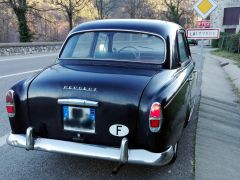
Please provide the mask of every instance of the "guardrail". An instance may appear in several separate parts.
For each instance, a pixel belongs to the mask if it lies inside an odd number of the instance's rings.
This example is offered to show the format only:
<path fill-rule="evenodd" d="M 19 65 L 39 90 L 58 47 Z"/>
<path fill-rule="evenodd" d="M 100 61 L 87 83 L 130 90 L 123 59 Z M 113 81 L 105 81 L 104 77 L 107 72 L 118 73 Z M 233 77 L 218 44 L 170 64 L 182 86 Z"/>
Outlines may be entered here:
<path fill-rule="evenodd" d="M 0 43 L 0 56 L 11 55 L 19 55 L 30 54 L 45 53 L 49 53 L 58 52 L 62 45 L 62 42 L 32 42 L 30 43 Z"/>

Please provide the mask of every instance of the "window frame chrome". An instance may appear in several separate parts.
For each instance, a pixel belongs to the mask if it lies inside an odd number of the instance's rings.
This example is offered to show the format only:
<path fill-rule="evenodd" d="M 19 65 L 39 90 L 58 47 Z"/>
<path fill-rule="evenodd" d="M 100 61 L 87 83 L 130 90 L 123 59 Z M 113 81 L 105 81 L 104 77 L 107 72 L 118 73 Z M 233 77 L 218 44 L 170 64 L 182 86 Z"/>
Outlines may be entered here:
<path fill-rule="evenodd" d="M 166 40 L 160 35 L 155 33 L 144 31 L 135 30 L 119 29 L 91 29 L 89 30 L 85 30 L 79 31 L 72 33 L 69 34 L 65 40 L 59 52 L 58 58 L 59 60 L 63 60 L 70 59 L 70 60 L 73 58 L 62 58 L 60 57 L 67 42 L 71 37 L 77 34 L 79 34 L 89 32 L 104 32 L 108 31 L 119 32 L 126 32 L 139 33 L 151 35 L 155 36 L 163 40 L 164 46 L 164 57 L 162 62 L 160 63 L 149 62 L 137 61 L 122 60 L 108 59 L 100 59 L 104 61 L 119 62 L 126 62 L 139 63 L 146 64 L 161 65 L 165 63 L 167 58 L 167 47 Z M 87 58 L 83 58 L 85 59 L 89 59 Z M 91 59 L 92 61 L 92 58 L 88 58 Z M 97 58 L 96 60 L 98 60 Z M 171 60 L 170 61 L 171 63 Z"/>

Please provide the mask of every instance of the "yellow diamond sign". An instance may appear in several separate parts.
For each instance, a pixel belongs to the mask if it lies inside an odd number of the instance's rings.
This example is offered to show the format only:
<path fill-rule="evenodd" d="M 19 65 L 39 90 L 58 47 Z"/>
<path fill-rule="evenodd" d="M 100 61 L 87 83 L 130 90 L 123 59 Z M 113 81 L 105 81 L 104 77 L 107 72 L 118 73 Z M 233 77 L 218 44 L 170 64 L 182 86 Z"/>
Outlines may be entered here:
<path fill-rule="evenodd" d="M 205 14 L 212 8 L 212 4 L 207 0 L 204 0 L 198 5 L 198 9 L 202 11 L 201 12 Z"/>
<path fill-rule="evenodd" d="M 208 17 L 215 9 L 217 6 L 216 2 L 213 0 L 200 0 L 195 4 L 194 8 L 197 13 L 204 19 Z"/>

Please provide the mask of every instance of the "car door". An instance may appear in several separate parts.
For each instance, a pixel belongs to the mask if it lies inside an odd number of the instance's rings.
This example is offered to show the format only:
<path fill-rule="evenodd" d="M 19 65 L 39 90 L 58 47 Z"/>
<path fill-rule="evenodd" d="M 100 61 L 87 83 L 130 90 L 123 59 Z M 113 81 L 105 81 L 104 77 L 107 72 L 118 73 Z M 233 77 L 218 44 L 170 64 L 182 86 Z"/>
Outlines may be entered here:
<path fill-rule="evenodd" d="M 182 31 L 179 31 L 177 36 L 178 44 L 179 63 L 182 68 L 186 68 L 185 67 L 189 69 L 187 72 L 188 80 L 187 78 L 188 88 L 188 96 L 187 100 L 188 106 L 187 116 L 186 119 L 187 117 L 189 121 L 189 116 L 190 118 L 194 107 L 195 101 L 196 81 L 196 71 L 194 70 L 195 64 L 192 59 L 190 50 L 189 46 L 187 42 L 187 39 L 185 35 L 185 31 L 184 30 L 180 30 Z"/>

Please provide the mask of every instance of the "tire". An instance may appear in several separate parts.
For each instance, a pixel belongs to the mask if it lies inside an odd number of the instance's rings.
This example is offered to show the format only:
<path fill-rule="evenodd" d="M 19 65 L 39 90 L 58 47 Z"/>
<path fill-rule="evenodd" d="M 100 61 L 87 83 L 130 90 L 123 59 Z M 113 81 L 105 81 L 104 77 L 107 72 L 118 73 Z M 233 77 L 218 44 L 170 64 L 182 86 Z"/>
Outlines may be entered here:
<path fill-rule="evenodd" d="M 190 117 L 191 110 L 189 106 L 188 105 L 187 113 L 186 111 L 186 116 L 184 124 L 184 128 L 186 128 L 188 124 L 189 121 L 188 121 Z"/>
<path fill-rule="evenodd" d="M 178 142 L 173 146 L 174 154 L 172 160 L 168 163 L 171 164 L 175 162 L 177 158 L 178 150 Z"/>

